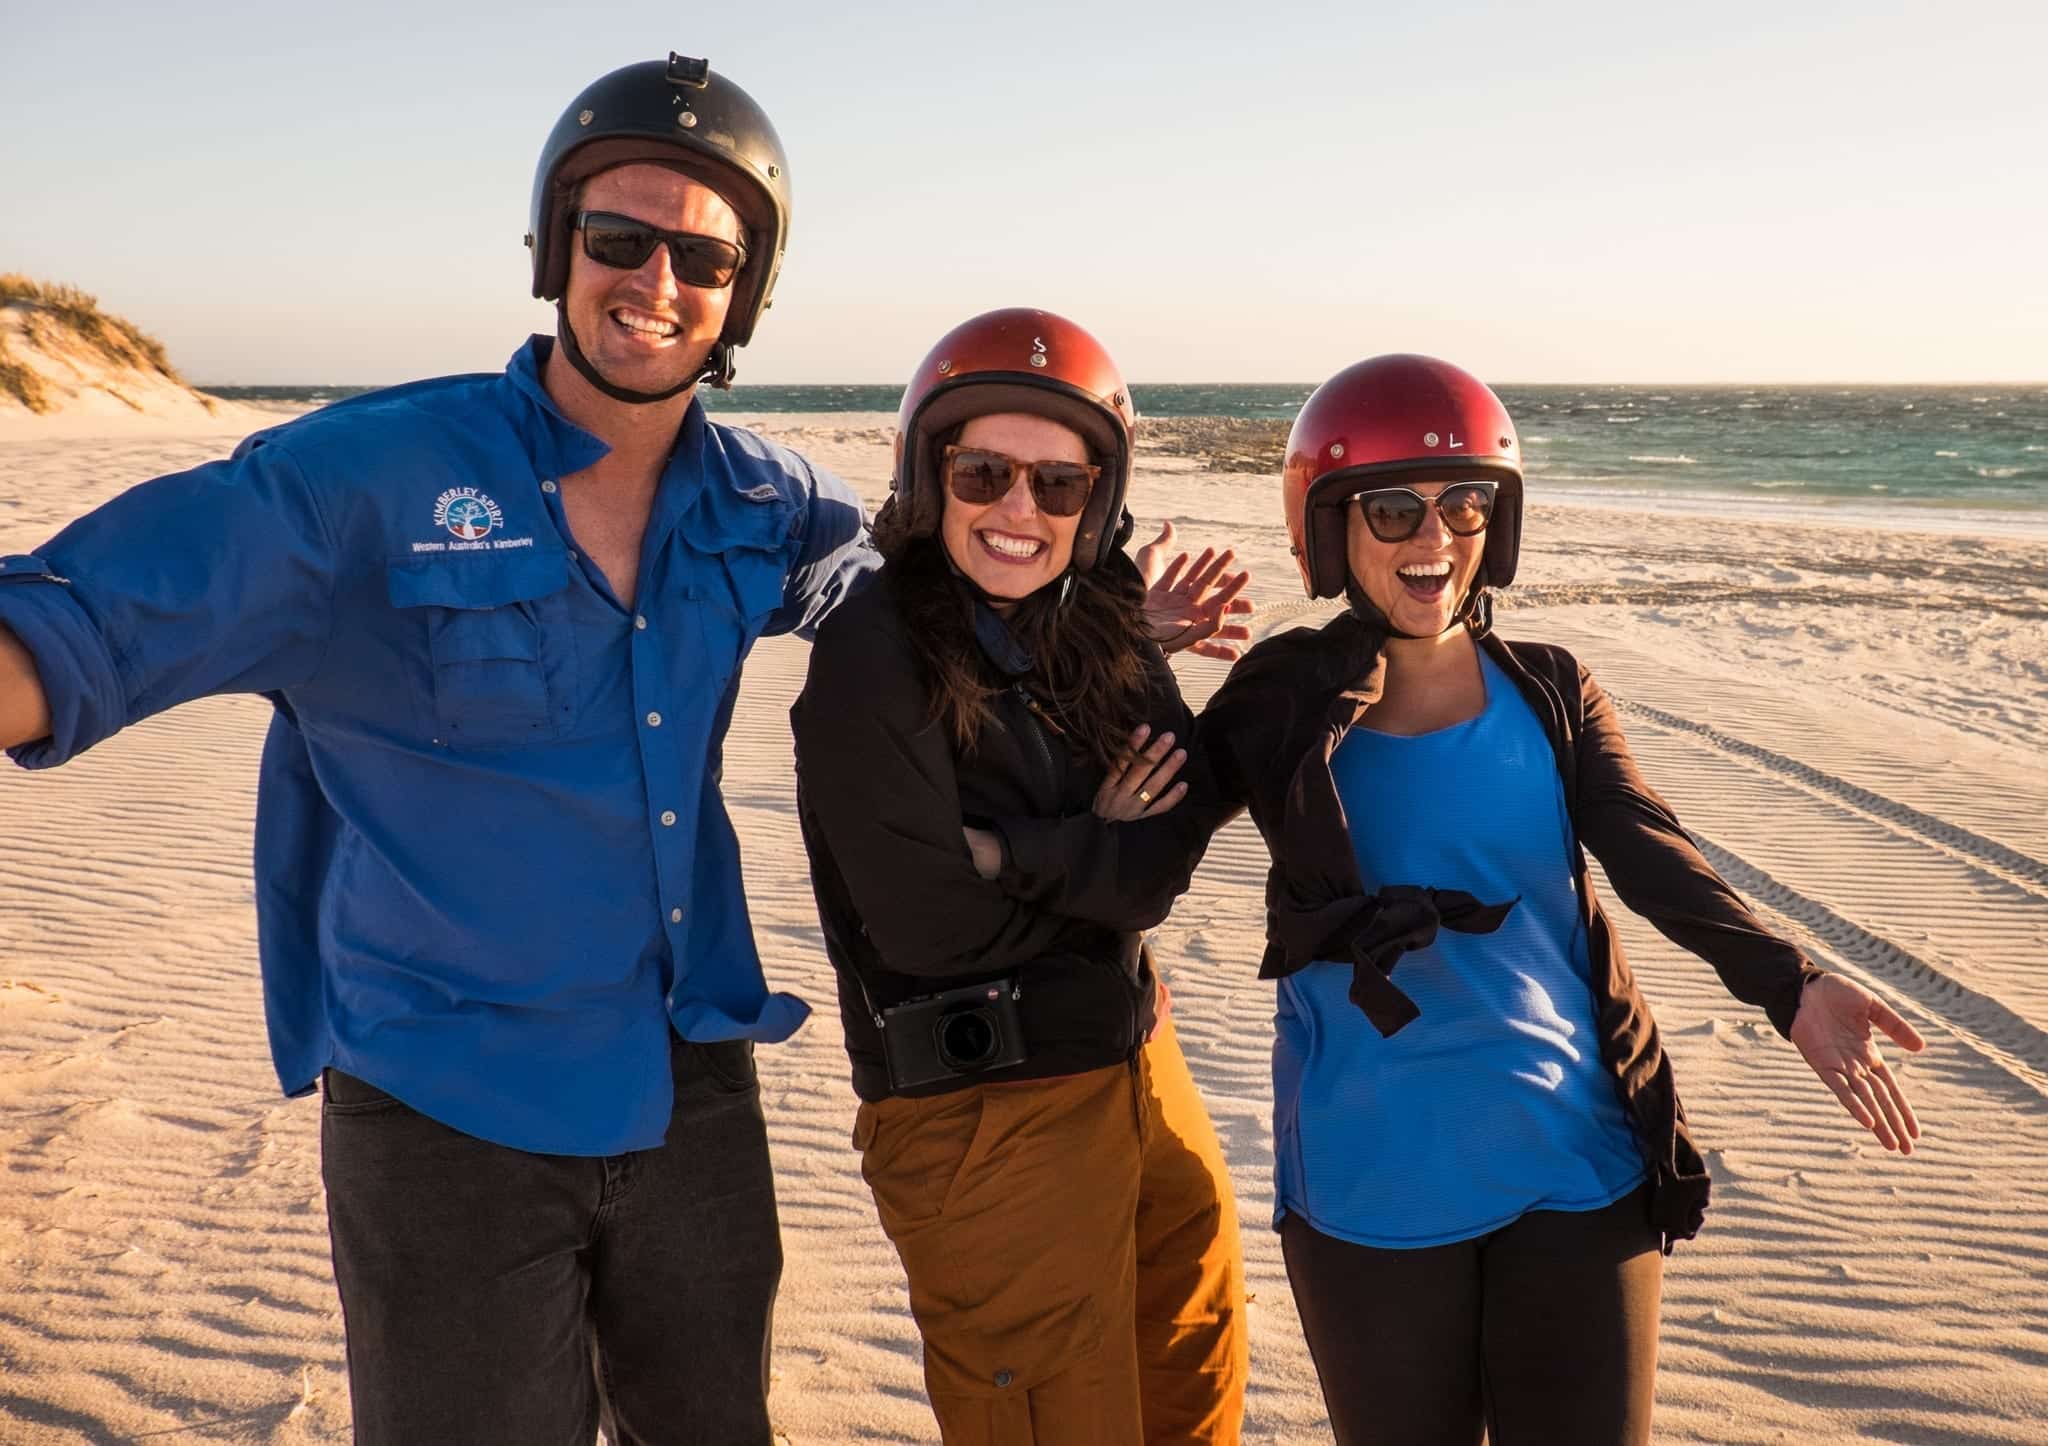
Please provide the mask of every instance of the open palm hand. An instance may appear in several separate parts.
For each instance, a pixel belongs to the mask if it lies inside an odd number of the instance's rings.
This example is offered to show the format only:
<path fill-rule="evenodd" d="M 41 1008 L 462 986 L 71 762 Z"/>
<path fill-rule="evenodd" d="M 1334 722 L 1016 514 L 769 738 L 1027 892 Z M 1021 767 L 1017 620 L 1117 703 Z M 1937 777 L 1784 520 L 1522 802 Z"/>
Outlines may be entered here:
<path fill-rule="evenodd" d="M 1875 995 L 1844 977 L 1830 974 L 1818 976 L 1804 988 L 1790 1038 L 1816 1074 L 1829 1086 L 1848 1113 L 1872 1132 L 1882 1147 L 1909 1156 L 1921 1130 L 1896 1078 L 1878 1050 L 1875 1035 L 1879 1030 L 1907 1051 L 1920 1052 L 1925 1042 L 1915 1029 Z"/>
<path fill-rule="evenodd" d="M 1226 619 L 1253 613 L 1253 604 L 1241 596 L 1249 581 L 1249 571 L 1229 572 L 1235 551 L 1207 548 L 1191 563 L 1185 550 L 1169 558 L 1176 532 L 1171 521 L 1163 523 L 1159 535 L 1137 551 L 1134 560 L 1148 588 L 1143 607 L 1147 633 L 1168 653 L 1185 650 L 1209 657 L 1235 661 L 1250 637 L 1249 628 Z"/>

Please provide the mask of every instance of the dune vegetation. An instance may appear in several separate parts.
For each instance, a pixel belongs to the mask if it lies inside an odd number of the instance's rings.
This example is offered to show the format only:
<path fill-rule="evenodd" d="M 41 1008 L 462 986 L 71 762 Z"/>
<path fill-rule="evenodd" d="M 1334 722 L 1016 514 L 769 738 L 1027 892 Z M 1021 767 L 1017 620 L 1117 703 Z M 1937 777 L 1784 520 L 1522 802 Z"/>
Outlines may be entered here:
<path fill-rule="evenodd" d="M 186 384 L 170 362 L 162 343 L 127 320 L 102 311 L 95 297 L 73 286 L 40 282 L 18 273 L 0 274 L 0 308 L 17 308 L 22 314 L 21 331 L 30 347 L 56 352 L 84 350 L 114 366 L 156 373 L 181 386 Z M 9 353 L 8 331 L 0 328 L 0 397 L 12 397 L 33 412 L 49 412 L 56 404 L 39 372 Z"/>

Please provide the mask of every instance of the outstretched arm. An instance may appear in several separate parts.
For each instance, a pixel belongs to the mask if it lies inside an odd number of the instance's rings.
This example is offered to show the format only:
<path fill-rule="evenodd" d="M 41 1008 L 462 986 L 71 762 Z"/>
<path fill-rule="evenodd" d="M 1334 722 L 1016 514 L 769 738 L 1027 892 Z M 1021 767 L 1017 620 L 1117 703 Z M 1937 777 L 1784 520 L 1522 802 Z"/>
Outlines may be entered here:
<path fill-rule="evenodd" d="M 51 717 L 47 699 L 33 658 L 23 644 L 4 624 L 0 624 L 0 748 L 12 747 L 47 737 L 51 731 Z"/>
<path fill-rule="evenodd" d="M 1920 1036 L 1884 1002 L 1851 980 L 1819 970 L 1791 944 L 1771 934 L 1715 872 L 1665 803 L 1639 774 L 1608 695 L 1581 669 L 1587 711 L 1580 746 L 1579 820 L 1582 843 L 1602 862 L 1622 901 L 1677 943 L 1710 962 L 1736 997 L 1762 1006 L 1846 1109 L 1884 1148 L 1909 1154 L 1920 1129 L 1902 1090 L 1875 1045 L 1880 1032 L 1911 1052 L 1923 1047 Z"/>
<path fill-rule="evenodd" d="M 0 730 L 16 761 L 29 769 L 57 766 L 134 723 L 192 699 L 222 693 L 279 691 L 314 676 L 330 638 L 338 551 L 311 486 L 285 446 L 255 441 L 234 457 L 142 483 L 75 521 L 33 553 L 0 557 L 0 621 L 21 651 L 0 674 Z M 25 657 L 33 660 L 34 697 L 13 679 Z"/>

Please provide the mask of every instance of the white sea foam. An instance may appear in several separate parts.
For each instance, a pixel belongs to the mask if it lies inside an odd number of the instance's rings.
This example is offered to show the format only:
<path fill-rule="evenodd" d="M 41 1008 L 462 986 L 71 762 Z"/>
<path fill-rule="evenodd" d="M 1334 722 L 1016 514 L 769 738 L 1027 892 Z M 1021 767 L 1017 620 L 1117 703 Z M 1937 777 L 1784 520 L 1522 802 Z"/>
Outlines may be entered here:
<path fill-rule="evenodd" d="M 1959 452 L 1951 450 L 1938 450 L 1933 454 L 1939 458 L 1957 458 L 1960 456 Z"/>
<path fill-rule="evenodd" d="M 2017 467 L 1975 467 L 1971 469 L 1975 475 L 1988 480 L 2002 480 L 2011 478 L 2020 474 L 2024 469 Z"/>
<path fill-rule="evenodd" d="M 1696 465 L 1696 458 L 1681 454 L 1670 455 L 1648 454 L 1638 455 L 1630 454 L 1628 461 L 1644 464 L 1679 465 Z"/>

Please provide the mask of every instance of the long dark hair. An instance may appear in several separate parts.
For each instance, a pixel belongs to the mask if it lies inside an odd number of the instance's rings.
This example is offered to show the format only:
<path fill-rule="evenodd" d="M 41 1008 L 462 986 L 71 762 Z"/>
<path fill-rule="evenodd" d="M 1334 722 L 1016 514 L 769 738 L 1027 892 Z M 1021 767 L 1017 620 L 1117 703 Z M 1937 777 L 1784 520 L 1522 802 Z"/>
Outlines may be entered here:
<path fill-rule="evenodd" d="M 1146 718 L 1151 684 L 1145 664 L 1151 645 L 1143 623 L 1144 587 L 1136 571 L 1117 552 L 1102 565 L 1073 575 L 1070 590 L 1057 580 L 1019 602 L 1004 620 L 1014 638 L 1032 654 L 1036 667 L 1025 683 L 1076 752 L 1107 770 L 1126 749 L 1131 731 Z M 903 511 L 892 497 L 874 520 L 874 540 L 886 563 L 882 580 L 890 588 L 926 677 L 930 719 L 946 728 L 963 757 L 973 752 L 979 731 L 992 719 L 991 701 L 1004 686 L 994 678 L 974 638 L 973 596 L 949 565 L 941 537 L 909 535 Z"/>

